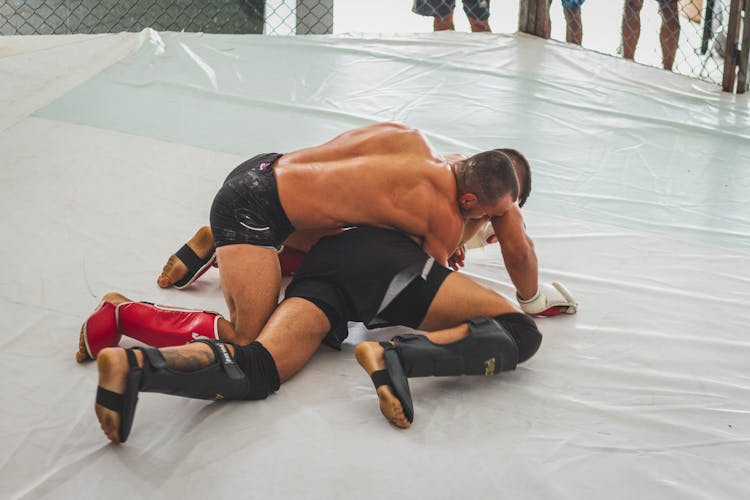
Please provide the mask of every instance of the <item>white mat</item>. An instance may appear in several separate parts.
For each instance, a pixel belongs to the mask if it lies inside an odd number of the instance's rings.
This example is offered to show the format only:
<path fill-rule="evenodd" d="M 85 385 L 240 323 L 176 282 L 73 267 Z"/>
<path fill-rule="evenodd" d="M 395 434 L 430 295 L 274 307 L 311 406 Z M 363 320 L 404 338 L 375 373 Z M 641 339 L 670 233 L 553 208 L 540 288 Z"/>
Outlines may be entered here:
<path fill-rule="evenodd" d="M 523 36 L 437 34 L 396 37 L 267 38 L 145 33 L 128 35 L 0 39 L 0 208 L 4 270 L 0 279 L 0 380 L 0 498 L 571 498 L 749 498 L 750 379 L 748 375 L 750 302 L 750 116 L 747 99 L 720 94 L 716 87 L 605 56 Z M 80 324 L 104 293 L 114 290 L 136 299 L 226 311 L 214 269 L 186 292 L 157 289 L 155 279 L 165 259 L 208 215 L 210 200 L 227 171 L 252 154 L 316 144 L 347 128 L 379 120 L 397 120 L 422 128 L 440 150 L 470 152 L 497 146 L 518 147 L 532 159 L 535 187 L 525 213 L 539 256 L 543 281 L 562 280 L 582 303 L 577 316 L 539 320 L 545 339 L 538 354 L 515 371 L 492 378 L 416 379 L 412 384 L 417 419 L 408 431 L 396 431 L 380 416 L 372 386 L 353 358 L 353 345 L 364 338 L 387 338 L 398 329 L 371 334 L 355 325 L 342 353 L 322 348 L 307 368 L 266 401 L 216 404 L 152 394 L 142 395 L 130 441 L 120 447 L 108 445 L 93 414 L 96 367 L 73 362 Z M 500 292 L 513 294 L 497 248 L 472 250 L 465 272 Z"/>

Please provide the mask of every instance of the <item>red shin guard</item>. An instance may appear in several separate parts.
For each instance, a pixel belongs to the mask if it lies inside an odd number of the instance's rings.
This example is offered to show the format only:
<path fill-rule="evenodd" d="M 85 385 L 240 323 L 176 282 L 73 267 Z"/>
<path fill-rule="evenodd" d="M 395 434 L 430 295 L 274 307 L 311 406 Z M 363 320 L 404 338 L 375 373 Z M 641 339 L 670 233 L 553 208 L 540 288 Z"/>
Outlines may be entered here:
<path fill-rule="evenodd" d="M 145 302 L 129 302 L 121 304 L 117 307 L 117 324 L 123 334 L 149 345 L 157 347 L 165 347 L 182 345 L 196 339 L 203 337 L 211 339 L 218 339 L 218 320 L 222 317 L 218 313 L 199 310 L 185 309 L 156 305 Z"/>
<path fill-rule="evenodd" d="M 83 323 L 82 330 L 86 350 L 89 357 L 95 358 L 101 350 L 107 347 L 112 347 L 117 345 L 121 337 L 121 333 L 118 329 L 116 317 L 116 308 L 112 303 L 102 300 L 89 318 Z"/>

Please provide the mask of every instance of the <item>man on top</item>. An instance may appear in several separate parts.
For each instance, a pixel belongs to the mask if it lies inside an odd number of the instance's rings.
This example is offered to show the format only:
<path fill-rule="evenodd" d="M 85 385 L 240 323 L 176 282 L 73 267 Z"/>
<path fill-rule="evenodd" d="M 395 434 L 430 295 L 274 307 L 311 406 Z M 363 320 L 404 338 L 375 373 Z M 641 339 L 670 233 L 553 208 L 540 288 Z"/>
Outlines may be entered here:
<path fill-rule="evenodd" d="M 222 288 L 234 327 L 234 337 L 225 339 L 241 344 L 252 343 L 268 319 L 278 300 L 281 273 L 277 253 L 290 235 L 299 230 L 321 230 L 366 225 L 395 229 L 416 237 L 425 252 L 445 265 L 462 241 L 464 220 L 500 216 L 512 209 L 518 196 L 518 182 L 512 162 L 506 154 L 490 151 L 459 161 L 449 161 L 437 154 L 418 130 L 392 123 L 380 123 L 347 132 L 322 145 L 285 154 L 259 155 L 245 162 L 231 172 L 213 201 L 210 218 Z"/>

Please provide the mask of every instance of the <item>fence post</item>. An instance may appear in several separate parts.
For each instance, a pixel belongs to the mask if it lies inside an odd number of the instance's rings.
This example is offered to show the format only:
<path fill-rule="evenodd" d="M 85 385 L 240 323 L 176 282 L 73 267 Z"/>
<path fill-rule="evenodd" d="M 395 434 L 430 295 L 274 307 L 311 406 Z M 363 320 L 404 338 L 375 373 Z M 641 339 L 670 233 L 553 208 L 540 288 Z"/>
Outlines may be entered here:
<path fill-rule="evenodd" d="M 744 19 L 742 35 L 740 58 L 738 66 L 739 68 L 737 86 L 737 93 L 743 93 L 748 90 L 748 61 L 750 57 L 750 0 L 745 0 L 744 5 Z"/>
<path fill-rule="evenodd" d="M 722 85 L 724 91 L 729 92 L 733 92 L 736 78 L 736 72 L 738 60 L 738 44 L 740 16 L 740 0 L 731 0 L 724 59 L 724 67 Z"/>
<path fill-rule="evenodd" d="M 549 20 L 549 0 L 519 0 L 519 31 L 544 38 L 549 38 L 550 31 Z"/>

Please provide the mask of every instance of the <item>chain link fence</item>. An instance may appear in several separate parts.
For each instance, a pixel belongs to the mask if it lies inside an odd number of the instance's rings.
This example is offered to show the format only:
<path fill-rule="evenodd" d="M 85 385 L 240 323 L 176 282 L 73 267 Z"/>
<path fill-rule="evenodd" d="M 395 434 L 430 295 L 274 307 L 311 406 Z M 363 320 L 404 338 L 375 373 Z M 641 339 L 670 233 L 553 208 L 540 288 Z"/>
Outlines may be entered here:
<path fill-rule="evenodd" d="M 722 84 L 730 7 L 730 0 L 623 0 L 611 4 L 612 16 L 620 15 L 622 19 L 619 32 L 619 44 L 612 53 L 633 60 L 718 84 Z M 581 11 L 587 7 L 582 0 L 561 0 L 566 24 L 566 42 L 587 46 L 584 27 L 581 18 Z M 656 46 L 643 47 L 642 38 L 658 39 Z M 656 23 L 642 21 L 655 19 Z"/>
<path fill-rule="evenodd" d="M 278 34 L 311 33 L 331 33 L 333 25 L 333 0 L 124 0 L 0 0 L 0 35 L 64 34 L 79 33 L 102 33 L 126 31 L 139 31 L 148 27 L 161 31 L 182 31 L 216 33 L 255 33 Z"/>
<path fill-rule="evenodd" d="M 659 0 L 647 2 L 643 0 L 624 0 L 621 38 L 621 53 L 623 57 L 636 60 L 635 55 L 642 28 L 640 20 L 642 9 L 657 9 L 660 18 L 659 33 L 659 53 L 661 66 L 665 69 L 721 84 L 723 73 L 729 14 L 729 0 Z"/>
<path fill-rule="evenodd" d="M 148 27 L 161 31 L 183 31 L 216 33 L 319 34 L 333 33 L 333 0 L 0 0 L 0 35 L 98 33 L 141 30 Z M 591 0 L 587 3 L 583 0 L 492 0 L 492 7 L 502 14 L 501 2 L 521 1 L 521 25 L 527 10 L 543 7 L 548 13 L 550 5 L 562 10 L 564 20 L 534 17 L 535 27 L 527 31 L 549 37 L 552 23 L 565 22 L 565 41 L 596 49 L 587 43 L 582 15 L 589 9 L 596 9 L 599 15 L 618 22 L 618 32 L 609 32 L 605 35 L 611 42 L 609 52 L 626 58 L 718 84 L 722 84 L 731 0 Z M 433 18 L 434 30 L 453 29 L 454 10 L 461 9 L 469 21 L 472 31 L 489 31 L 490 0 L 411 0 L 414 13 Z M 659 41 L 649 44 L 643 41 L 650 37 Z M 737 57 L 730 53 L 733 65 Z"/>

